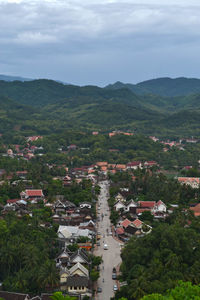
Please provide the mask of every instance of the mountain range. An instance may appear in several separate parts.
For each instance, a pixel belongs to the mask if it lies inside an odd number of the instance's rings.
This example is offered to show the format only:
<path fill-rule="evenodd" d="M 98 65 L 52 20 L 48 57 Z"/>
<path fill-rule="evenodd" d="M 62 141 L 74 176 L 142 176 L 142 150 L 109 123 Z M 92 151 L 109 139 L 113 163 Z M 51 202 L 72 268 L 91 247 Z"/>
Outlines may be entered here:
<path fill-rule="evenodd" d="M 185 135 L 191 135 L 195 136 L 200 135 L 200 79 L 195 79 L 179 78 L 175 79 L 165 78 L 160 78 L 143 82 L 136 85 L 124 84 L 119 82 L 102 88 L 95 86 L 86 86 L 82 87 L 73 85 L 67 85 L 56 81 L 43 79 L 30 81 L 0 81 L 0 126 L 2 132 L 10 132 L 12 128 L 17 128 L 18 134 L 26 134 L 31 133 L 48 134 L 52 132 L 58 132 L 66 128 L 107 130 L 118 129 L 130 129 L 140 133 L 170 136 Z"/>

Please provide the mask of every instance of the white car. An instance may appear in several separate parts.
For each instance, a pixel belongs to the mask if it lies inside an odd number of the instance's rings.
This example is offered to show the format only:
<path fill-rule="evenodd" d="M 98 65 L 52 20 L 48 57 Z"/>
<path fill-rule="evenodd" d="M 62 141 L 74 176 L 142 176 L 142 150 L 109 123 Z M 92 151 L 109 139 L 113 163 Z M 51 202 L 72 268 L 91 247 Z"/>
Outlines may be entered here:
<path fill-rule="evenodd" d="M 104 244 L 104 248 L 103 246 L 104 250 L 108 250 L 108 245 L 106 244 Z"/>
<path fill-rule="evenodd" d="M 117 285 L 114 285 L 113 287 L 113 291 L 118 291 L 118 289 Z"/>

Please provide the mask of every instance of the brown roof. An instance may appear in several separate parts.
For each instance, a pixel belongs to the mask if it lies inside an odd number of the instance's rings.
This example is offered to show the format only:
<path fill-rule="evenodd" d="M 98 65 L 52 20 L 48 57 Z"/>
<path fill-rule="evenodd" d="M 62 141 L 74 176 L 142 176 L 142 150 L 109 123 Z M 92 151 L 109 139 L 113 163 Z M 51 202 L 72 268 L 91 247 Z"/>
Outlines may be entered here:
<path fill-rule="evenodd" d="M 79 287 L 82 286 L 88 287 L 89 281 L 88 277 L 84 276 L 80 276 L 76 274 L 77 275 L 71 276 L 70 275 L 67 279 L 67 286 Z"/>
<path fill-rule="evenodd" d="M 30 296 L 28 294 L 18 293 L 4 291 L 0 291 L 0 297 L 6 300 L 21 300 L 30 299 Z"/>

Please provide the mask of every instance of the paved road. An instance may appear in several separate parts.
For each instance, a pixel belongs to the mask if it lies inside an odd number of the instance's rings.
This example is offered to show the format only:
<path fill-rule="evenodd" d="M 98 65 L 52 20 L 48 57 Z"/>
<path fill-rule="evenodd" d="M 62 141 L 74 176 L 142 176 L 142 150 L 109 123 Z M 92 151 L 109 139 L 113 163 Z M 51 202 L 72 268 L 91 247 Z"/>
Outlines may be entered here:
<path fill-rule="evenodd" d="M 114 296 L 113 285 L 116 284 L 116 280 L 112 280 L 112 269 L 118 265 L 121 261 L 120 252 L 120 243 L 116 241 L 113 237 L 108 234 L 111 230 L 111 225 L 109 217 L 109 207 L 107 201 L 108 197 L 109 187 L 108 181 L 103 181 L 100 183 L 101 191 L 98 203 L 100 207 L 98 211 L 98 215 L 100 218 L 98 225 L 98 229 L 101 233 L 100 245 L 95 253 L 97 255 L 102 256 L 103 262 L 101 266 L 100 277 L 98 281 L 98 287 L 102 287 L 102 293 L 98 293 L 98 300 L 110 300 L 110 298 Z M 103 249 L 104 244 L 108 244 L 108 250 Z M 105 216 L 102 218 L 102 214 Z"/>

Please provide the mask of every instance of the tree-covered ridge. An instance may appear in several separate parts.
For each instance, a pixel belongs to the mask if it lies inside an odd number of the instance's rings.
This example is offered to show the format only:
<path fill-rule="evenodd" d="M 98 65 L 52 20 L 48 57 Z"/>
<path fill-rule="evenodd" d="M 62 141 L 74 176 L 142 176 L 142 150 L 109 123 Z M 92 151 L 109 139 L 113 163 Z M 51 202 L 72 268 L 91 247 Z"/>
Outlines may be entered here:
<path fill-rule="evenodd" d="M 177 215 L 173 225 L 164 224 L 160 224 L 149 234 L 142 238 L 132 238 L 122 252 L 122 256 L 123 262 L 121 267 L 122 273 L 122 279 L 127 281 L 128 285 L 120 290 L 117 294 L 116 300 L 123 296 L 130 300 L 140 299 L 146 294 L 157 293 L 164 294 L 167 290 L 176 286 L 179 280 L 189 281 L 195 284 L 199 284 L 199 252 L 200 250 L 198 226 L 199 222 L 188 215 L 181 217 Z M 190 220 L 192 223 L 190 228 L 185 227 L 182 226 Z"/>
<path fill-rule="evenodd" d="M 139 95 L 151 94 L 158 95 L 166 97 L 182 96 L 186 95 L 195 94 L 200 92 L 200 79 L 190 78 L 186 78 L 182 77 L 178 78 L 174 78 L 174 79 L 166 77 L 167 78 L 160 78 L 148 80 L 141 82 L 137 84 L 125 84 L 121 82 L 117 82 L 113 84 L 108 85 L 106 88 L 111 89 L 116 89 L 127 88 L 131 90 L 133 92 Z"/>
<path fill-rule="evenodd" d="M 11 82 L 0 81 L 0 111 L 1 133 L 9 134 L 19 132 L 23 135 L 40 134 L 45 135 L 54 132 L 61 132 L 64 128 L 81 129 L 86 130 L 90 129 L 107 131 L 111 129 L 131 129 L 138 133 L 153 134 L 164 136 L 181 136 L 200 135 L 199 100 L 199 94 L 182 97 L 163 97 L 156 95 L 137 95 L 128 89 L 124 88 L 115 90 L 89 86 L 82 87 L 70 85 L 66 85 L 50 80 L 35 80 L 24 82 L 17 81 Z"/>

